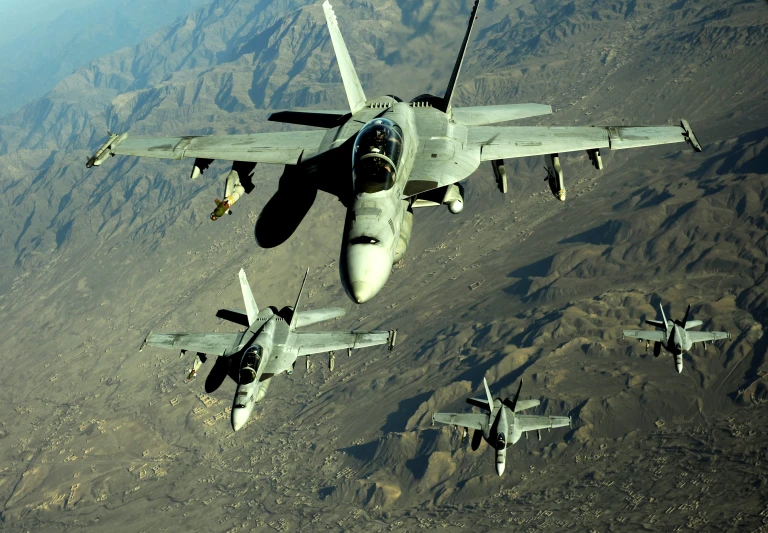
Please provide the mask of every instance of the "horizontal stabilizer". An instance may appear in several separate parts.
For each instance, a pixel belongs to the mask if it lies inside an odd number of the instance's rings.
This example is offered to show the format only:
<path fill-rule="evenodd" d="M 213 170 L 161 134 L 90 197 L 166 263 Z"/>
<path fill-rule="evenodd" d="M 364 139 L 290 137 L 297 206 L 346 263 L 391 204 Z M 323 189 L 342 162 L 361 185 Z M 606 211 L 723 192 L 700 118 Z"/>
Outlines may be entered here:
<path fill-rule="evenodd" d="M 232 322 L 241 326 L 248 327 L 249 325 L 248 321 L 248 317 L 245 311 L 238 310 L 224 309 L 219 309 L 216 314 L 216 317 L 225 320 Z"/>
<path fill-rule="evenodd" d="M 700 320 L 688 320 L 685 325 L 685 329 L 687 330 L 691 328 L 701 326 L 704 322 Z"/>
<path fill-rule="evenodd" d="M 536 407 L 540 405 L 540 400 L 536 399 L 531 399 L 527 400 L 518 400 L 518 401 L 515 407 L 515 412 L 518 412 Z"/>
<path fill-rule="evenodd" d="M 335 111 L 315 110 L 313 111 L 282 111 L 271 114 L 268 119 L 269 121 L 315 127 L 326 128 L 332 128 L 338 126 L 343 123 L 345 118 L 349 117 L 349 112 L 345 111 Z"/>
<path fill-rule="evenodd" d="M 530 117 L 552 114 L 552 109 L 550 105 L 525 103 L 527 104 L 515 104 L 469 107 L 457 108 L 453 108 L 453 118 L 455 122 L 466 125 L 476 126 L 503 122 L 517 120 Z"/>
<path fill-rule="evenodd" d="M 483 399 L 473 398 L 467 398 L 466 401 L 469 404 L 484 410 L 490 411 L 491 409 L 487 401 Z"/>
<path fill-rule="evenodd" d="M 666 329 L 666 325 L 661 321 L 653 320 L 645 320 L 646 324 L 659 328 L 664 329 Z"/>
<path fill-rule="evenodd" d="M 302 311 L 297 313 L 295 328 L 301 327 L 333 319 L 344 315 L 346 311 L 342 308 L 325 308 L 327 309 L 322 309 L 307 311 Z"/>

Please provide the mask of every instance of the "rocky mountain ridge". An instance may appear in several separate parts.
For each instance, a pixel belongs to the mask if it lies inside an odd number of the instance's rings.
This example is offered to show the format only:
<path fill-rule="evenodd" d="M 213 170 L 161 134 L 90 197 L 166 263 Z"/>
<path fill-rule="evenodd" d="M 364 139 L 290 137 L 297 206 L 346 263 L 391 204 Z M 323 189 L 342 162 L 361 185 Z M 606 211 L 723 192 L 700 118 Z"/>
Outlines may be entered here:
<path fill-rule="evenodd" d="M 2 182 L 4 287 L 0 299 L 6 322 L 1 396 L 11 408 L 0 428 L 4 452 L 0 481 L 4 528 L 97 529 L 108 520 L 134 530 L 183 524 L 258 530 L 319 527 L 348 531 L 527 527 L 620 530 L 632 527 L 758 527 L 767 500 L 762 475 L 766 387 L 766 146 L 763 74 L 764 3 L 658 2 L 542 3 L 494 2 L 481 17 L 458 96 L 465 105 L 533 101 L 553 104 L 556 114 L 536 121 L 544 124 L 661 123 L 687 117 L 706 146 L 700 155 L 683 146 L 605 153 L 602 174 L 592 169 L 583 153 L 563 157 L 569 197 L 564 205 L 550 197 L 539 159 L 509 161 L 510 194 L 497 193 L 487 164 L 468 180 L 466 210 L 456 217 L 441 209 L 417 211 L 411 247 L 380 296 L 327 327 L 399 328 L 399 350 L 360 352 L 338 363 L 335 374 L 323 368 L 279 378 L 244 433 L 232 434 L 226 422 L 232 383 L 207 396 L 200 384 L 182 385 L 187 362 L 159 350 L 135 351 L 148 331 L 225 331 L 233 327 L 214 318 L 216 308 L 241 306 L 234 273 L 244 266 L 261 304 L 290 305 L 305 266 L 312 267 L 305 304 L 309 308 L 344 304 L 337 263 L 345 210 L 336 200 L 322 194 L 294 236 L 277 249 L 257 249 L 252 224 L 274 190 L 279 169 L 259 166 L 257 191 L 215 225 L 206 219 L 228 164 L 221 162 L 196 183 L 183 163 L 115 158 L 93 173 L 84 168 L 85 155 L 101 141 L 97 119 L 144 134 L 261 131 L 269 107 L 311 102 L 322 108 L 344 108 L 345 102 L 318 7 L 296 3 L 218 2 L 135 50 L 108 57 L 65 80 L 52 94 L 0 126 Z M 337 4 L 340 24 L 368 92 L 441 92 L 469 7 L 463 4 L 402 2 Z M 511 396 L 522 377 L 525 395 L 542 399 L 541 413 L 573 415 L 574 429 L 523 441 L 509 451 L 512 470 L 496 478 L 486 446 L 472 453 L 449 428 L 428 425 L 433 410 L 468 410 L 463 398 L 479 392 L 483 375 L 499 397 Z M 640 344 L 621 340 L 621 332 L 655 316 L 660 303 L 677 318 L 689 302 L 705 326 L 733 332 L 733 341 L 690 351 L 678 376 L 668 356 L 653 359 Z M 61 149 L 78 138 L 88 149 Z"/>

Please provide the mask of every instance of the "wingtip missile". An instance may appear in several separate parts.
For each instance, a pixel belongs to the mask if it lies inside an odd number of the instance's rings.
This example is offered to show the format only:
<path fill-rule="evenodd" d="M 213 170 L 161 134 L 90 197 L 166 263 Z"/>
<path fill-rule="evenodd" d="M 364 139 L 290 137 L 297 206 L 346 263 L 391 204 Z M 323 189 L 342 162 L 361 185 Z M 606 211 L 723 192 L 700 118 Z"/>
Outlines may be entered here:
<path fill-rule="evenodd" d="M 142 352 L 144 348 L 147 344 L 147 340 L 150 335 L 151 337 L 152 331 L 150 331 L 144 339 L 141 344 L 139 348 L 139 352 Z"/>
<path fill-rule="evenodd" d="M 94 155 L 89 158 L 86 163 L 86 168 L 91 168 L 95 166 L 99 166 L 110 156 L 115 156 L 113 151 L 128 135 L 127 133 L 119 134 L 113 134 L 108 131 L 109 139 L 96 151 Z"/>
<path fill-rule="evenodd" d="M 684 131 L 683 135 L 687 141 L 696 152 L 701 152 L 702 148 L 689 123 L 685 119 L 681 119 L 681 126 Z"/>

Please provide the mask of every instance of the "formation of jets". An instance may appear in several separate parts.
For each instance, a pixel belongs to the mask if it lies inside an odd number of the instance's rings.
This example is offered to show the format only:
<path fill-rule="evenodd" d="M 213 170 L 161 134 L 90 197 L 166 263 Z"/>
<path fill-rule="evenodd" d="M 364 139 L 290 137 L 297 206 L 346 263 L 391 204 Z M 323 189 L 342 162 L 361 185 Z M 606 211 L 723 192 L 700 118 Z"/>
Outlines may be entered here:
<path fill-rule="evenodd" d="M 150 334 L 143 343 L 154 347 L 197 352 L 195 363 L 188 377 L 190 382 L 204 362 L 206 355 L 216 355 L 223 361 L 217 366 L 224 371 L 211 374 L 224 379 L 228 373 L 237 385 L 231 413 L 232 428 L 237 432 L 247 421 L 256 403 L 263 399 L 273 377 L 283 373 L 292 374 L 298 357 L 305 356 L 307 371 L 310 367 L 310 354 L 329 352 L 329 368 L 333 371 L 335 359 L 334 350 L 347 349 L 350 356 L 352 349 L 374 346 L 388 343 L 391 351 L 394 347 L 396 331 L 311 332 L 296 329 L 343 316 L 345 309 L 331 308 L 308 311 L 298 311 L 303 282 L 294 307 L 285 307 L 278 311 L 274 306 L 259 310 L 247 280 L 245 272 L 241 268 L 239 278 L 245 307 L 245 311 L 222 309 L 216 315 L 247 328 L 241 333 L 214 333 L 192 334 L 186 333 Z M 221 381 L 208 388 L 215 389 Z"/>
<path fill-rule="evenodd" d="M 292 201 L 304 190 L 312 201 L 318 189 L 337 196 L 347 210 L 340 261 L 340 279 L 347 293 L 358 305 L 370 300 L 384 288 L 394 264 L 402 259 L 409 245 L 416 208 L 445 205 L 454 215 L 461 212 L 465 203 L 462 182 L 473 174 L 484 160 L 490 162 L 499 191 L 507 193 L 506 159 L 544 155 L 550 190 L 559 201 L 567 199 L 560 153 L 585 151 L 596 170 L 603 169 L 601 151 L 688 142 L 696 152 L 702 149 L 687 120 L 676 126 L 499 126 L 495 124 L 553 113 L 549 105 L 527 103 L 470 107 L 454 107 L 453 98 L 480 0 L 476 1 L 444 96 L 424 94 L 406 102 L 395 96 L 366 97 L 328 0 L 322 5 L 349 106 L 343 110 L 292 110 L 273 113 L 268 120 L 315 128 L 308 130 L 253 134 L 164 137 L 135 137 L 126 133 L 112 134 L 87 162 L 87 168 L 99 166 L 110 156 L 121 155 L 174 159 L 193 158 L 191 180 L 201 176 L 215 159 L 232 161 L 232 168 L 226 178 L 223 200 L 218 200 L 210 218 L 216 221 L 253 188 L 252 178 L 258 163 L 285 165 L 279 189 L 263 210 L 256 225 L 256 238 L 263 247 L 275 246 L 285 241 L 305 216 L 312 202 Z M 209 380 L 215 389 L 229 374 L 237 385 L 232 411 L 232 427 L 236 432 L 246 423 L 256 403 L 264 397 L 271 379 L 282 373 L 292 373 L 297 358 L 314 353 L 330 352 L 329 365 L 333 370 L 333 351 L 386 344 L 393 348 L 395 331 L 321 333 L 304 331 L 299 328 L 343 315 L 343 309 L 299 310 L 300 306 L 258 309 L 242 269 L 240 279 L 246 311 L 220 310 L 218 315 L 246 328 L 242 333 L 177 334 L 149 334 L 146 345 L 198 352 L 187 380 L 192 380 L 208 355 L 218 356 Z M 433 421 L 473 429 L 472 446 L 475 450 L 483 438 L 495 449 L 497 474 L 504 473 L 506 448 L 528 431 L 571 425 L 569 417 L 518 415 L 519 411 L 540 405 L 538 400 L 519 400 L 520 387 L 513 400 L 493 398 L 484 378 L 485 399 L 467 399 L 470 404 L 483 410 L 483 414 L 434 413 Z M 625 331 L 625 336 L 653 341 L 656 356 L 663 347 L 674 354 L 678 373 L 682 367 L 682 354 L 694 342 L 724 338 L 725 333 L 688 332 L 688 328 L 702 324 L 687 317 L 682 322 L 648 321 L 657 331 Z"/>
<path fill-rule="evenodd" d="M 654 343 L 654 356 L 659 357 L 662 347 L 673 355 L 676 369 L 678 373 L 682 373 L 683 363 L 683 354 L 692 348 L 693 344 L 699 342 L 705 343 L 705 350 L 707 341 L 712 342 L 716 340 L 732 338 L 729 332 L 717 332 L 687 331 L 691 328 L 700 326 L 704 323 L 700 320 L 689 320 L 691 308 L 690 304 L 682 321 L 667 321 L 663 308 L 660 304 L 661 321 L 651 320 L 646 320 L 647 324 L 653 326 L 658 329 L 650 331 L 623 330 L 624 337 L 635 338 L 646 341 L 646 352 L 651 342 Z"/>
<path fill-rule="evenodd" d="M 473 413 L 462 414 L 456 413 L 433 413 L 432 421 L 465 428 L 463 437 L 467 437 L 467 429 L 474 429 L 471 445 L 472 450 L 477 450 L 483 438 L 496 452 L 496 471 L 500 477 L 505 470 L 506 456 L 506 448 L 514 444 L 528 431 L 537 431 L 540 440 L 540 430 L 567 426 L 571 425 L 570 417 L 552 416 L 518 415 L 520 411 L 541 405 L 539 400 L 518 400 L 523 383 L 522 379 L 513 400 L 492 397 L 485 377 L 483 383 L 487 399 L 468 398 L 466 402 L 486 412 L 481 414 Z"/>

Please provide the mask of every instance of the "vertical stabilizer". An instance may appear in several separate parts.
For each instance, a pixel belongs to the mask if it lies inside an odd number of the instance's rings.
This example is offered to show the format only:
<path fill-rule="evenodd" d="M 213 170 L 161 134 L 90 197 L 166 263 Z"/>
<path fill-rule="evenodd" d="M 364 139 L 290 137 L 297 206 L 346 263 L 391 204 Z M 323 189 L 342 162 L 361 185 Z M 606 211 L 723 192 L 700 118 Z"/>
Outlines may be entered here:
<path fill-rule="evenodd" d="M 356 73 L 347 48 L 340 32 L 335 14 L 329 1 L 326 0 L 322 5 L 325 15 L 332 43 L 349 103 L 350 109 L 353 114 L 360 110 L 365 106 L 366 98 Z"/>
<path fill-rule="evenodd" d="M 517 411 L 516 410 L 517 404 L 521 390 L 523 382 L 522 377 L 516 394 L 512 402 L 511 406 L 509 406 L 510 409 L 513 413 Z"/>
<path fill-rule="evenodd" d="M 306 273 L 296 300 L 291 317 L 291 321 L 289 325 L 291 330 L 295 329 L 298 322 L 298 311 L 300 299 L 304 287 L 309 273 L 309 269 L 307 269 Z"/>
<path fill-rule="evenodd" d="M 484 377 L 483 381 L 487 399 L 489 407 L 489 410 L 493 411 L 494 402 L 491 394 L 485 377 Z"/>
<path fill-rule="evenodd" d="M 682 322 L 682 326 L 685 330 L 686 329 L 686 325 L 690 317 L 691 305 L 688 305 L 687 310 Z"/>
<path fill-rule="evenodd" d="M 239 272 L 239 278 L 247 315 L 249 326 L 253 325 L 255 323 L 258 316 L 259 310 L 248 282 L 243 268 Z"/>
<path fill-rule="evenodd" d="M 447 88 L 444 97 L 443 96 L 444 106 L 443 111 L 450 114 L 452 96 L 459 76 L 463 60 L 476 16 L 479 0 L 475 0 L 475 2 L 470 17 L 467 30 L 465 35 Z"/>
<path fill-rule="evenodd" d="M 662 304 L 660 304 L 660 309 L 664 326 L 665 331 L 669 332 L 668 331 L 669 329 L 668 322 L 664 313 Z"/>

